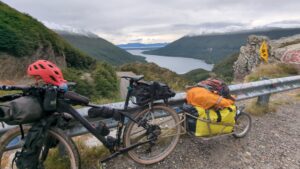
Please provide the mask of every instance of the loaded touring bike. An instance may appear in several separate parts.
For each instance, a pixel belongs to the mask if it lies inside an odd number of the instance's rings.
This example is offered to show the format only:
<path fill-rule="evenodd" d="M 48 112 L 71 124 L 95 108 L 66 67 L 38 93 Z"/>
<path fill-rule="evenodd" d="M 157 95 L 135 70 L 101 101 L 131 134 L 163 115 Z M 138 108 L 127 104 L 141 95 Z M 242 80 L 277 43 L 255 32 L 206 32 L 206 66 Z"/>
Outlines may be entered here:
<path fill-rule="evenodd" d="M 180 120 L 178 114 L 166 104 L 169 97 L 176 95 L 167 86 L 156 82 L 141 82 L 144 76 L 136 77 L 125 77 L 129 82 L 128 91 L 124 107 L 124 110 L 120 110 L 99 106 L 89 103 L 89 99 L 74 92 L 51 85 L 46 85 L 41 87 L 31 86 L 0 86 L 0 90 L 15 90 L 23 92 L 1 97 L 0 102 L 5 102 L 0 106 L 8 108 L 0 111 L 0 119 L 8 124 L 20 125 L 11 129 L 1 136 L 0 141 L 0 163 L 1 169 L 12 168 L 54 168 L 49 161 L 57 159 L 56 156 L 60 156 L 57 162 L 64 163 L 65 168 L 80 169 L 80 156 L 74 142 L 64 131 L 69 125 L 70 121 L 76 120 L 101 142 L 106 148 L 110 150 L 111 155 L 100 161 L 103 162 L 110 160 L 120 154 L 127 153 L 135 161 L 142 164 L 152 164 L 160 161 L 167 157 L 174 149 L 179 139 L 181 128 Z M 115 137 L 109 135 L 110 131 L 105 123 L 101 122 L 98 126 L 94 126 L 84 117 L 79 114 L 71 105 L 81 105 L 91 107 L 88 113 L 90 118 L 112 118 L 118 122 Z M 126 112 L 129 102 L 132 97 L 134 103 L 142 107 L 142 111 L 131 113 Z M 163 99 L 165 103 L 155 103 L 154 100 Z M 21 140 L 17 143 L 14 143 L 17 137 Z"/>

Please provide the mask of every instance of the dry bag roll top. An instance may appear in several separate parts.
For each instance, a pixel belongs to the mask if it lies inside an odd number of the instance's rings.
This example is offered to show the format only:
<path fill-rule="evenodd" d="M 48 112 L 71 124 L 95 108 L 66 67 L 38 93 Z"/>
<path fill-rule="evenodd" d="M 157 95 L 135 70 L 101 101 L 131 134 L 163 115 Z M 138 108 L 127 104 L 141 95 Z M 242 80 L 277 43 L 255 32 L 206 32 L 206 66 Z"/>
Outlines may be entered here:
<path fill-rule="evenodd" d="M 234 101 L 230 99 L 223 98 L 223 97 L 217 94 L 212 92 L 205 88 L 201 87 L 193 87 L 187 91 L 187 94 L 186 99 L 188 104 L 195 106 L 201 107 L 205 109 L 209 109 L 215 107 L 219 108 L 223 108 L 228 107 L 234 104 Z"/>
<path fill-rule="evenodd" d="M 29 96 L 25 96 L 8 102 L 2 103 L 0 103 L 0 121 L 3 122 L 8 123 L 6 124 L 10 125 L 26 124 L 34 122 L 42 118 L 43 116 L 43 110 L 40 102 L 37 98 Z"/>

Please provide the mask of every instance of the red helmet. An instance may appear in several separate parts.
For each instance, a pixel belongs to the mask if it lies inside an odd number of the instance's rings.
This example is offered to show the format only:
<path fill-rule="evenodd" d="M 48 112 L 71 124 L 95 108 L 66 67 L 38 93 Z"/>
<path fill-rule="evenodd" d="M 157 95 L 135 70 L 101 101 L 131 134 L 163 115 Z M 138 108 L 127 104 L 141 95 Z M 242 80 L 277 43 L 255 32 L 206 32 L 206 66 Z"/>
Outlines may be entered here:
<path fill-rule="evenodd" d="M 56 86 L 60 86 L 66 83 L 67 82 L 63 77 L 63 75 L 61 71 L 56 65 L 49 61 L 45 60 L 39 60 L 28 66 L 27 73 L 29 76 L 33 76 L 38 80 L 42 79 L 46 84 L 51 84 Z"/>

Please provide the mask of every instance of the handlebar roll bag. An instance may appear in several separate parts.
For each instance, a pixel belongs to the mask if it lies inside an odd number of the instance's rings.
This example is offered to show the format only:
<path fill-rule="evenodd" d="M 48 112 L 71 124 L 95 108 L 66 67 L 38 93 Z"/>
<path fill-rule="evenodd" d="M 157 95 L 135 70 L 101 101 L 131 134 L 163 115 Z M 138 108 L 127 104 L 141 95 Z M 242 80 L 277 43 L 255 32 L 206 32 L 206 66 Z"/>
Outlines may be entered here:
<path fill-rule="evenodd" d="M 65 99 L 69 99 L 73 104 L 85 105 L 88 105 L 89 103 L 89 99 L 86 97 L 72 91 L 69 91 L 65 93 L 64 96 Z"/>
<path fill-rule="evenodd" d="M 26 124 L 35 122 L 39 120 L 43 117 L 43 110 L 40 102 L 37 98 L 29 96 L 24 96 L 26 97 L 21 97 L 14 100 L 8 102 L 0 103 L 0 121 L 3 122 L 7 123 L 9 125 L 13 125 Z"/>

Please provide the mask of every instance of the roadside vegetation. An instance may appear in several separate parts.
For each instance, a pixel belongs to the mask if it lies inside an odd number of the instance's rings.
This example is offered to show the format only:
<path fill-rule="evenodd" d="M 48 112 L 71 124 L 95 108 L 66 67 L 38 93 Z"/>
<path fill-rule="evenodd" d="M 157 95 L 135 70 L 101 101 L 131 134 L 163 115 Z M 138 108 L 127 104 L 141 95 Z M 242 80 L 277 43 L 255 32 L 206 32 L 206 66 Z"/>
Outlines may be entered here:
<path fill-rule="evenodd" d="M 77 92 L 92 99 L 93 102 L 102 103 L 106 101 L 111 101 L 118 100 L 119 98 L 119 88 L 118 81 L 114 68 L 109 65 L 110 64 L 104 63 L 102 63 L 98 62 L 94 69 L 89 72 L 72 68 L 67 68 L 63 70 L 64 78 L 71 82 L 76 82 L 76 86 L 72 89 Z"/>
<path fill-rule="evenodd" d="M 75 142 L 78 148 L 80 155 L 81 160 L 81 164 L 82 168 L 87 169 L 102 169 L 102 164 L 99 163 L 100 160 L 110 155 L 110 151 L 107 149 L 102 145 L 91 146 L 87 146 L 82 140 L 78 140 Z"/>
<path fill-rule="evenodd" d="M 281 107 L 284 105 L 289 105 L 294 103 L 300 100 L 300 96 L 299 92 L 300 90 L 295 90 L 295 92 L 288 92 L 283 95 L 285 96 L 282 96 L 282 93 L 276 94 L 272 94 L 268 105 L 261 105 L 257 104 L 257 99 L 253 99 L 245 101 L 244 102 L 246 107 L 245 108 L 245 112 L 247 112 L 255 116 L 260 116 L 266 114 L 266 113 L 275 112 Z"/>
<path fill-rule="evenodd" d="M 245 77 L 245 81 L 248 82 L 261 80 L 259 79 L 263 78 L 276 78 L 289 76 L 298 75 L 299 73 L 299 71 L 294 65 L 290 64 L 278 63 L 274 63 L 276 64 L 261 64 L 250 74 Z"/>

